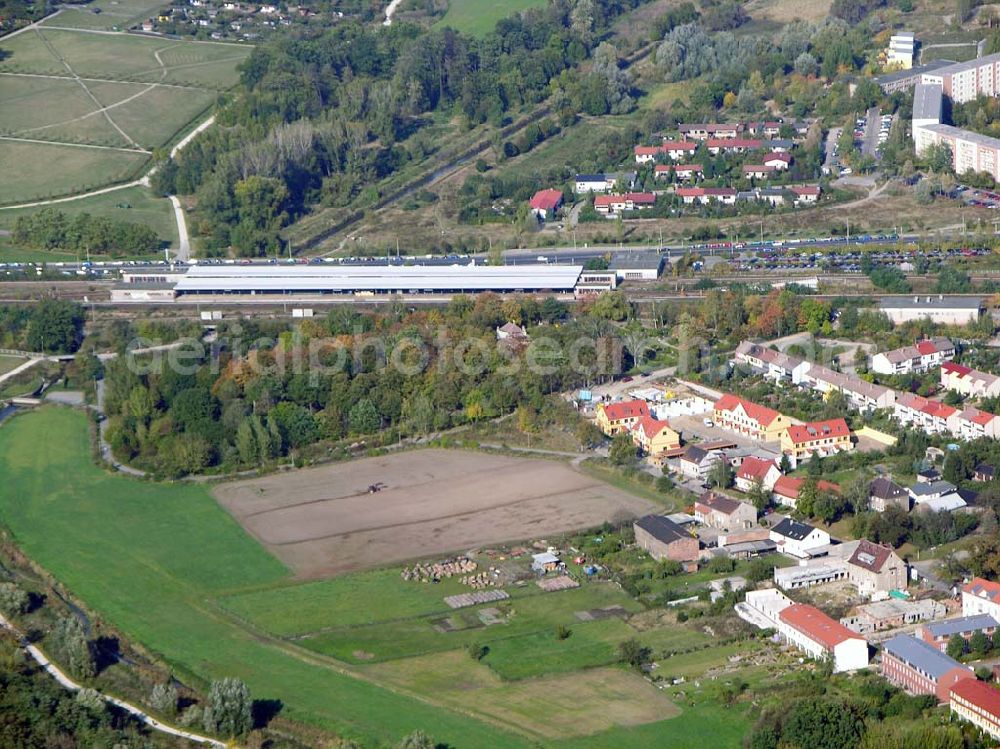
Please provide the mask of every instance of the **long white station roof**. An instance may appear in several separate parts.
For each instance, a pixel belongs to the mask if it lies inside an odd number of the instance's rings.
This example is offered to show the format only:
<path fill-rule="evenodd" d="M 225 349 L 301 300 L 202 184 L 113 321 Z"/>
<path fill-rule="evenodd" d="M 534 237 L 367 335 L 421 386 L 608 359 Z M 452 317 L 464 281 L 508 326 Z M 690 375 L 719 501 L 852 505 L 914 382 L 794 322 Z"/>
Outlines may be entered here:
<path fill-rule="evenodd" d="M 363 291 L 485 291 L 494 290 L 573 289 L 583 270 L 582 265 L 524 265 L 504 266 L 411 266 L 299 265 L 247 266 L 199 265 L 191 267 L 174 288 L 180 293 L 271 292 L 296 292 L 319 291 L 340 292 Z"/>

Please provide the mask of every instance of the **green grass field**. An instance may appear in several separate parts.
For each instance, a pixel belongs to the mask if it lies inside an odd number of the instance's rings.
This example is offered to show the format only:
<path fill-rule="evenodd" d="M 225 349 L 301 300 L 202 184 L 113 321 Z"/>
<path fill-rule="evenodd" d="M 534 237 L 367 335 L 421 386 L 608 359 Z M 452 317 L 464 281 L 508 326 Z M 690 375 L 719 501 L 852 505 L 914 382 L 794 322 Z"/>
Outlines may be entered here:
<path fill-rule="evenodd" d="M 134 178 L 147 165 L 151 150 L 168 145 L 211 109 L 219 93 L 238 83 L 237 65 L 251 53 L 252 46 L 182 41 L 127 34 L 91 33 L 79 30 L 45 27 L 0 42 L 0 101 L 13 105 L 0 108 L 0 134 L 8 139 L 0 142 L 0 162 L 5 178 L 0 186 L 0 204 L 17 204 L 43 198 L 70 195 Z M 74 154 L 54 155 L 47 143 L 109 147 Z M 119 0 L 124 15 L 142 11 L 148 6 L 137 0 Z M 46 166 L 57 161 L 62 167 L 56 171 Z M 120 7 L 111 0 L 101 0 L 106 5 Z"/>
<path fill-rule="evenodd" d="M 0 166 L 4 174 L 0 182 L 0 205 L 48 198 L 91 190 L 111 183 L 127 181 L 135 178 L 147 160 L 145 154 L 66 145 L 28 143 L 0 140 Z"/>
<path fill-rule="evenodd" d="M 213 92 L 170 88 L 156 88 L 142 96 L 114 110 L 114 119 L 129 135 L 145 148 L 151 149 L 169 142 L 192 121 L 212 106 L 216 96 Z"/>
<path fill-rule="evenodd" d="M 4 374 L 25 363 L 26 359 L 19 357 L 4 355 L 0 355 L 0 375 Z"/>
<path fill-rule="evenodd" d="M 53 252 L 41 250 L 24 249 L 14 246 L 9 237 L 0 235 L 0 263 L 20 262 L 73 261 L 77 258 L 75 253 Z M 1 271 L 0 279 L 4 278 L 8 271 Z M 0 211 L 0 217 L 4 213 Z"/>
<path fill-rule="evenodd" d="M 457 748 L 520 749 L 528 745 L 515 735 L 351 676 L 338 666 L 306 658 L 275 644 L 266 643 L 221 618 L 207 600 L 227 590 L 281 580 L 288 572 L 238 527 L 201 486 L 155 485 L 108 474 L 91 465 L 85 415 L 49 407 L 8 421 L 0 430 L 0 471 L 9 489 L 0 500 L 0 516 L 27 553 L 53 573 L 92 608 L 169 662 L 183 678 L 203 680 L 229 675 L 245 679 L 258 697 L 283 700 L 286 715 L 369 740 L 394 741 L 418 727 Z M 51 450 L 37 450 L 39 444 L 48 444 Z"/>
<path fill-rule="evenodd" d="M 499 3 L 486 0 L 450 0 L 447 13 L 436 25 L 440 27 L 449 26 L 457 30 L 476 36 L 483 36 L 492 31 L 498 21 L 523 10 L 546 5 L 547 0 L 509 0 Z"/>
<path fill-rule="evenodd" d="M 175 246 L 178 242 L 176 219 L 169 199 L 153 196 L 148 188 L 137 186 L 86 198 L 53 204 L 53 208 L 72 216 L 82 213 L 88 213 L 95 216 L 104 216 L 116 220 L 147 225 L 154 229 L 161 238 Z M 0 229 L 12 229 L 17 217 L 37 212 L 40 208 L 0 208 Z M 76 258 L 75 253 L 65 253 L 42 251 L 39 259 L 62 260 L 72 260 Z M 7 256 L 8 249 L 12 252 L 18 252 L 11 246 L 0 243 L 0 262 Z"/>
<path fill-rule="evenodd" d="M 389 743 L 417 728 L 456 749 L 525 749 L 529 747 L 652 747 L 670 735 L 670 746 L 685 747 L 697 724 L 670 699 L 634 673 L 611 665 L 618 642 L 636 632 L 619 618 L 585 623 L 573 616 L 580 609 L 617 604 L 634 611 L 637 604 L 611 585 L 593 584 L 569 591 L 546 594 L 529 585 L 506 603 L 507 623 L 483 626 L 472 609 L 448 613 L 472 624 L 467 631 L 441 633 L 426 624 L 440 617 L 448 586 L 402 582 L 394 569 L 309 584 L 294 584 L 286 569 L 243 531 L 200 485 L 139 482 L 101 470 L 91 463 L 87 420 L 81 412 L 51 406 L 9 420 L 0 429 L 0 472 L 9 490 L 0 496 L 0 519 L 26 553 L 62 581 L 88 607 L 168 663 L 181 679 L 197 685 L 228 674 L 247 680 L 256 697 L 282 700 L 284 715 L 373 743 Z M 270 638 L 264 629 L 288 633 L 331 627 L 313 640 L 329 638 L 329 652 L 381 646 L 392 660 L 354 658 L 355 666 L 302 647 L 307 641 Z M 723 749 L 736 748 L 745 722 L 741 714 L 702 735 Z M 695 652 L 692 663 L 676 662 L 691 673 L 725 662 L 728 650 L 718 648 Z M 463 644 L 473 640 L 491 648 L 482 662 L 470 659 Z M 708 641 L 698 630 L 677 628 L 678 644 Z M 556 636 L 556 624 L 568 624 L 572 634 L 562 641 Z M 637 634 L 640 639 L 665 637 L 660 629 Z M 240 617 L 255 620 L 253 629 L 243 625 Z M 423 649 L 427 654 L 409 658 L 407 653 Z M 409 646 L 394 640 L 415 637 Z"/>

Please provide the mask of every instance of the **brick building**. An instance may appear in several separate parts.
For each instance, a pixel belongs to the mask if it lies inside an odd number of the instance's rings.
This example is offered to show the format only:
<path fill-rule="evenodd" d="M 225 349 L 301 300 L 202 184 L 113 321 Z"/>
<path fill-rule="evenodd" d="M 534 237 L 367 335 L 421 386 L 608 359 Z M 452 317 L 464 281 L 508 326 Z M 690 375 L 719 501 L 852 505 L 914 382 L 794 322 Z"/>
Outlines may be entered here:
<path fill-rule="evenodd" d="M 699 540 L 665 516 L 649 515 L 638 519 L 634 523 L 636 543 L 658 561 L 668 559 L 680 562 L 689 562 L 697 560 L 699 555 Z"/>
<path fill-rule="evenodd" d="M 950 689 L 959 681 L 965 679 L 975 680 L 975 675 L 971 667 L 961 664 L 927 643 L 908 635 L 900 634 L 883 643 L 881 659 L 881 673 L 891 683 L 914 695 L 927 694 L 936 696 L 941 703 L 948 702 Z"/>

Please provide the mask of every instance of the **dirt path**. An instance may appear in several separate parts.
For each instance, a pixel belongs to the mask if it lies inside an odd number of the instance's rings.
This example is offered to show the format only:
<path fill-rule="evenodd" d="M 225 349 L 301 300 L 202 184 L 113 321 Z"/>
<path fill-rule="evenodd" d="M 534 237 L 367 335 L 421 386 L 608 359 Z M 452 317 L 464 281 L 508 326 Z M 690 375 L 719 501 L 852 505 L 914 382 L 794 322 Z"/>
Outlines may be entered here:
<path fill-rule="evenodd" d="M 93 101 L 98 108 L 102 107 L 101 103 L 91 91 L 84 81 L 80 78 L 70 64 L 61 55 L 39 29 L 35 29 L 35 34 L 42 42 L 51 55 L 59 62 L 60 62 L 70 75 L 78 84 L 89 98 Z M 113 119 L 105 110 L 104 116 L 107 121 L 125 140 L 136 148 L 141 150 L 139 144 L 126 133 Z"/>
<path fill-rule="evenodd" d="M 163 723 L 150 716 L 142 709 L 128 702 L 103 693 L 97 692 L 103 700 L 130 714 L 154 730 L 200 744 L 210 746 L 216 749 L 224 749 L 234 746 L 209 737 L 178 729 Z M 0 627 L 13 633 L 19 641 L 21 648 L 64 688 L 72 692 L 80 691 L 84 687 L 68 676 L 36 646 L 31 644 L 21 631 L 16 628 L 6 617 L 0 614 Z"/>

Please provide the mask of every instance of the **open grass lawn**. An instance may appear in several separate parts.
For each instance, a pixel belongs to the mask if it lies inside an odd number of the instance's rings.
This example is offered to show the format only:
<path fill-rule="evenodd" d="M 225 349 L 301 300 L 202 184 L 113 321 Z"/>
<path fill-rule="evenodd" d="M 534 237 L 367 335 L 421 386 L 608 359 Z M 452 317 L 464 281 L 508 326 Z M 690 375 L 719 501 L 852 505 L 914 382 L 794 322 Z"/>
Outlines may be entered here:
<path fill-rule="evenodd" d="M 440 27 L 449 26 L 457 30 L 476 36 L 483 36 L 492 31 L 498 21 L 528 8 L 545 6 L 547 0 L 506 0 L 502 2 L 492 2 L 488 0 L 450 0 L 447 13 L 436 25 Z"/>
<path fill-rule="evenodd" d="M 55 204 L 51 207 L 72 216 L 82 213 L 88 213 L 95 216 L 106 216 L 115 220 L 147 225 L 154 229 L 162 239 L 176 245 L 178 240 L 175 216 L 169 200 L 155 196 L 146 188 L 138 186 L 90 197 Z M 0 209 L 0 229 L 12 229 L 17 217 L 36 213 L 40 208 Z M 76 254 L 51 251 L 41 251 L 40 260 L 76 260 Z M 0 242 L 0 260 L 6 255 L 4 245 Z"/>
<path fill-rule="evenodd" d="M 189 90 L 173 88 L 157 87 L 136 99 L 113 110 L 115 122 L 143 147 L 151 149 L 170 142 L 192 121 L 213 105 L 216 95 L 208 91 Z"/>
<path fill-rule="evenodd" d="M 147 160 L 147 155 L 140 153 L 64 145 L 0 141 L 0 200 L 0 205 L 43 199 L 91 190 L 105 185 L 134 179 Z"/>
<path fill-rule="evenodd" d="M 357 573 L 336 578 L 246 593 L 222 599 L 220 603 L 228 610 L 270 633 L 280 636 L 300 635 L 327 629 L 334 626 L 343 628 L 416 617 L 451 611 L 442 600 L 444 596 L 468 591 L 455 579 L 446 579 L 435 585 L 401 580 L 398 568 Z"/>
<path fill-rule="evenodd" d="M 752 0 L 745 8 L 752 18 L 764 19 L 784 24 L 790 23 L 798 20 L 816 22 L 825 19 L 829 14 L 832 0 Z"/>
<path fill-rule="evenodd" d="M 24 262 L 75 261 L 76 253 L 57 252 L 42 250 L 23 249 L 15 246 L 7 236 L 0 236 L 0 263 Z M 0 272 L 0 279 L 5 278 L 4 274 Z M 0 217 L 4 213 L 0 211 Z"/>
<path fill-rule="evenodd" d="M 518 735 L 351 675 L 339 665 L 308 657 L 295 650 L 253 635 L 220 616 L 209 600 L 234 589 L 272 584 L 287 576 L 287 570 L 246 535 L 200 485 L 162 485 L 133 481 L 101 470 L 91 464 L 86 417 L 81 413 L 54 407 L 16 417 L 0 427 L 0 471 L 7 489 L 0 497 L 0 517 L 26 553 L 60 579 L 93 610 L 170 663 L 183 680 L 200 681 L 230 675 L 245 679 L 257 697 L 282 700 L 284 715 L 369 740 L 392 742 L 418 727 L 457 749 L 523 749 L 528 743 Z"/>
<path fill-rule="evenodd" d="M 3 134 L 22 133 L 27 130 L 35 131 L 24 137 L 46 138 L 45 131 L 36 129 L 87 115 L 94 111 L 94 103 L 74 80 L 62 78 L 40 78 L 13 76 L 0 76 L 0 98 L 5 104 L 0 110 L 0 130 Z"/>
<path fill-rule="evenodd" d="M 334 619 L 329 622 L 333 627 L 296 642 L 305 648 L 354 663 L 375 662 L 464 648 L 473 643 L 485 644 L 490 650 L 484 661 L 508 678 L 520 678 L 566 669 L 555 662 L 559 657 L 536 659 L 546 643 L 552 655 L 564 652 L 579 667 L 602 665 L 613 660 L 613 649 L 621 641 L 637 634 L 623 621 L 581 622 L 575 612 L 616 605 L 634 612 L 640 607 L 625 594 L 609 585 L 593 584 L 569 591 L 532 594 L 486 605 L 453 611 L 441 602 L 436 613 L 411 618 L 386 620 L 364 626 L 336 627 Z M 485 626 L 478 613 L 485 608 L 496 608 L 505 618 L 505 622 Z M 560 625 L 569 627 L 574 633 L 568 640 L 558 641 L 555 630 Z M 570 643 L 576 633 L 580 635 L 576 642 Z"/>
<path fill-rule="evenodd" d="M 0 375 L 4 374 L 25 363 L 26 359 L 20 357 L 5 355 L 0 355 Z"/>
<path fill-rule="evenodd" d="M 657 727 L 662 742 L 670 735 L 671 723 L 663 720 L 678 715 L 679 710 L 670 700 L 638 675 L 617 667 L 593 669 L 576 673 L 505 683 L 485 665 L 473 661 L 463 652 L 457 651 L 372 666 L 365 671 L 381 680 L 425 694 L 432 694 L 446 704 L 477 711 L 506 722 L 513 722 L 540 739 L 577 738 L 607 730 L 613 726 L 630 726 L 651 723 Z M 593 745 L 604 747 L 617 747 L 630 745 L 607 742 Z M 672 743 L 660 743 L 660 747 L 674 747 Z M 565 746 L 576 746 L 576 740 L 567 742 Z"/>
<path fill-rule="evenodd" d="M 101 34 L 47 27 L 0 42 L 0 87 L 0 135 L 56 143 L 110 147 L 75 153 L 52 151 L 49 145 L 17 141 L 0 141 L 0 205 L 80 193 L 135 177 L 149 160 L 147 152 L 170 143 L 213 105 L 218 93 L 238 83 L 237 65 L 249 55 L 253 46 L 172 40 L 125 34 Z M 125 13 L 143 12 L 146 0 L 120 0 Z M 113 150 L 120 148 L 137 149 L 133 152 Z"/>
<path fill-rule="evenodd" d="M 555 749 L 602 749 L 606 747 L 626 747 L 634 749 L 737 749 L 742 746 L 742 739 L 751 727 L 752 720 L 745 715 L 742 710 L 710 704 L 705 704 L 692 707 L 685 707 L 679 716 L 666 721 L 622 728 L 614 728 L 598 734 L 553 743 Z"/>

